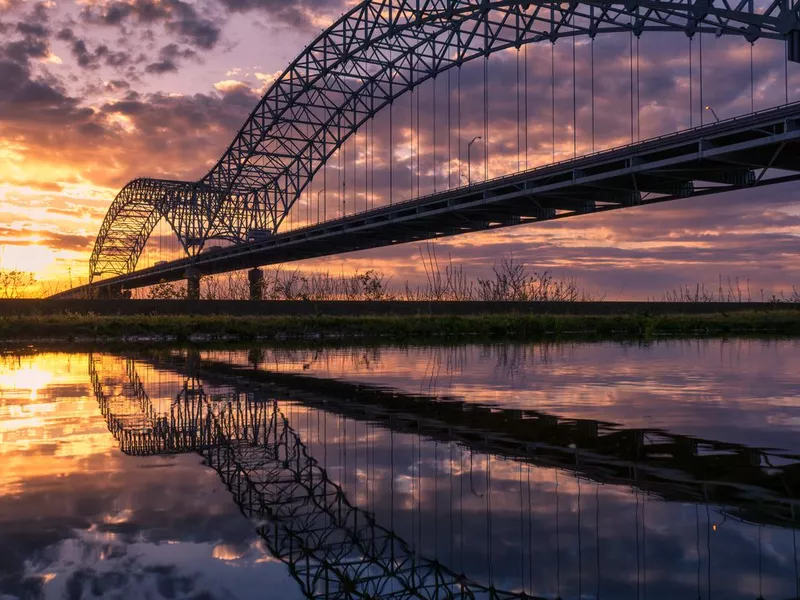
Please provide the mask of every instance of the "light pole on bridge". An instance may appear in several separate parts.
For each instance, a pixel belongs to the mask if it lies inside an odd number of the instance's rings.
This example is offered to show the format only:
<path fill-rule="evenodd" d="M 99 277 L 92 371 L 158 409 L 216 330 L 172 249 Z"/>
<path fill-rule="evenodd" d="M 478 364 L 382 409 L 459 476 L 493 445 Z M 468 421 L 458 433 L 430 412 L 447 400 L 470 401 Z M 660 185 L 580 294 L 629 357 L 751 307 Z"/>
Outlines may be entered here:
<path fill-rule="evenodd" d="M 471 148 L 473 144 L 477 141 L 482 139 L 482 136 L 475 136 L 468 144 L 468 185 L 471 185 Z"/>
<path fill-rule="evenodd" d="M 713 108 L 710 105 L 705 107 L 706 110 L 710 111 L 715 119 L 716 122 L 719 122 L 720 120 Z"/>

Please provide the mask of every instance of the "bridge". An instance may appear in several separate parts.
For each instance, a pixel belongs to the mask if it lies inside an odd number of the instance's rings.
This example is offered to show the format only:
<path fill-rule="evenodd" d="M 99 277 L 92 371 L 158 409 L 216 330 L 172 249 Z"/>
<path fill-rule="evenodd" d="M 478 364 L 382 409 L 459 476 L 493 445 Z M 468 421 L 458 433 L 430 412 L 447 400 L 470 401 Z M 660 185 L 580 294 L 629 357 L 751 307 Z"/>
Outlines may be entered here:
<path fill-rule="evenodd" d="M 521 567 L 523 581 L 505 591 L 491 579 L 493 557 L 496 580 L 508 582 L 519 565 L 519 553 L 511 561 L 498 561 L 480 535 L 481 524 L 491 518 L 488 498 L 483 510 L 463 512 L 463 500 L 455 501 L 453 468 L 458 468 L 458 486 L 473 488 L 472 499 L 485 495 L 474 491 L 475 484 L 489 486 L 489 460 L 519 468 L 519 501 L 525 500 L 523 465 L 575 474 L 587 489 L 597 485 L 626 486 L 670 502 L 715 508 L 729 519 L 791 533 L 797 526 L 798 456 L 710 440 L 702 440 L 655 430 L 628 430 L 597 421 L 564 419 L 534 411 L 493 410 L 455 398 L 433 398 L 347 382 L 271 372 L 242 365 L 241 356 L 209 360 L 190 352 L 90 357 L 88 370 L 100 408 L 123 451 L 134 456 L 196 452 L 217 472 L 243 513 L 254 522 L 271 553 L 286 564 L 306 597 L 441 597 L 538 598 L 534 572 L 551 570 L 552 546 L 512 549 L 542 564 Z M 444 444 L 440 459 L 451 467 L 435 474 L 451 487 L 441 514 L 429 514 L 424 527 L 429 534 L 438 528 L 451 547 L 416 537 L 425 515 L 409 518 L 407 505 L 391 486 L 391 511 L 386 495 L 375 499 L 377 481 L 365 481 L 381 455 L 403 474 L 408 468 L 404 437 Z M 583 517 L 597 530 L 597 566 L 585 557 L 582 569 L 586 587 L 601 576 L 599 524 L 592 513 Z M 452 546 L 454 539 L 487 553 L 485 561 L 467 567 Z M 173 389 L 163 391 L 141 371 L 172 374 Z M 508 506 L 514 490 L 503 484 L 500 505 Z M 472 478 L 473 453 L 487 466 Z M 164 395 L 166 406 L 151 400 L 151 393 Z M 516 531 L 500 545 L 513 547 Z M 574 531 L 558 544 L 575 543 Z M 698 542 L 707 534 L 697 525 Z"/>
<path fill-rule="evenodd" d="M 121 296 L 125 290 L 186 278 L 188 297 L 198 298 L 201 276 L 250 268 L 251 297 L 258 298 L 262 276 L 259 266 L 692 197 L 797 180 L 800 167 L 798 147 L 800 104 L 788 104 L 788 82 L 785 106 L 703 125 L 702 36 L 742 38 L 743 44 L 772 39 L 785 43 L 788 62 L 800 61 L 800 9 L 783 0 L 763 3 L 721 0 L 552 3 L 515 0 L 362 0 L 308 45 L 267 91 L 222 157 L 204 177 L 193 182 L 140 178 L 128 183 L 115 198 L 103 222 L 90 259 L 90 283 L 58 296 Z M 576 99 L 572 100 L 572 159 L 555 161 L 555 91 L 552 98 L 553 163 L 529 168 L 528 71 L 519 69 L 521 55 L 527 68 L 529 45 L 567 39 L 573 43 L 573 91 L 575 87 L 575 39 L 586 37 L 592 46 L 592 150 L 594 146 L 594 39 L 601 34 L 631 37 L 631 144 L 578 157 Z M 682 33 L 699 45 L 700 125 L 659 138 L 639 142 L 639 106 L 634 109 L 633 38 L 667 32 Z M 490 178 L 489 58 L 516 49 L 517 73 L 517 172 Z M 461 70 L 483 62 L 483 132 L 462 129 Z M 182 256 L 146 268 L 136 268 L 156 227 L 165 223 Z M 420 165 L 420 97 L 424 88 L 432 93 L 432 165 Z M 483 173 L 480 181 L 472 179 L 471 150 L 481 140 Z M 402 96 L 410 96 L 410 123 L 394 127 Z M 438 112 L 446 113 L 446 135 L 435 125 Z M 431 194 L 421 194 L 421 172 L 433 187 Z M 397 189 L 399 174 L 409 178 L 410 188 Z M 394 141 L 409 138 L 407 157 Z M 302 226 L 291 227 L 292 215 L 303 217 Z M 329 166 L 338 180 L 328 186 Z"/>

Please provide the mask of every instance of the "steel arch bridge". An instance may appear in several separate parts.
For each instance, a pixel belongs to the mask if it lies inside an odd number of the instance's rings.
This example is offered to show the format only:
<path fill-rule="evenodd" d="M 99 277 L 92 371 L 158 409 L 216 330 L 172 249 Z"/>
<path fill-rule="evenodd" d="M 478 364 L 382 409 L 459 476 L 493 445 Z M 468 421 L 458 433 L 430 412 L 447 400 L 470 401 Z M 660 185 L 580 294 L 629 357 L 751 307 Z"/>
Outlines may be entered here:
<path fill-rule="evenodd" d="M 100 277 L 132 274 L 154 228 L 164 218 L 191 262 L 212 238 L 238 245 L 273 237 L 314 176 L 358 129 L 403 95 L 440 74 L 502 50 L 537 42 L 609 33 L 682 32 L 690 38 L 699 33 L 740 37 L 751 43 L 761 38 L 786 41 L 788 60 L 800 60 L 800 9 L 782 0 L 757 7 L 752 0 L 641 0 L 602 2 L 591 0 L 566 3 L 511 0 L 362 0 L 322 33 L 297 57 L 267 91 L 220 160 L 197 182 L 141 178 L 131 181 L 118 194 L 105 217 L 90 257 L 90 281 Z M 544 210 L 539 218 L 556 216 Z"/>

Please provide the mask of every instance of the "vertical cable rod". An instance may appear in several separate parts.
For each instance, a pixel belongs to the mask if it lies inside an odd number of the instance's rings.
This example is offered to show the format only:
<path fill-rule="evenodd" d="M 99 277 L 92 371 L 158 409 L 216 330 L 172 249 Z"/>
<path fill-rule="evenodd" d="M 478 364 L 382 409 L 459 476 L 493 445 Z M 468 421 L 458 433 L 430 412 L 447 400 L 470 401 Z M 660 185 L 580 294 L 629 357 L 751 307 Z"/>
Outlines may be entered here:
<path fill-rule="evenodd" d="M 516 86 L 515 90 L 516 102 L 516 125 L 517 147 L 517 172 L 521 171 L 521 133 L 520 110 L 520 50 L 518 46 L 515 58 L 516 74 Z"/>
<path fill-rule="evenodd" d="M 752 42 L 750 45 L 750 91 L 751 109 L 751 113 L 754 112 L 754 76 L 753 53 L 753 48 L 754 44 Z"/>
<path fill-rule="evenodd" d="M 573 111 L 573 158 L 577 158 L 577 91 L 576 68 L 576 36 L 572 36 L 572 65 Z"/>
<path fill-rule="evenodd" d="M 638 34 L 636 37 L 636 121 L 637 141 L 641 140 L 640 117 L 641 114 L 640 109 L 640 49 L 639 45 L 640 41 L 640 37 Z"/>
<path fill-rule="evenodd" d="M 410 179 L 410 198 L 414 198 L 414 128 L 413 130 L 414 122 L 414 102 L 415 90 L 412 88 L 410 92 L 409 117 L 410 117 L 409 134 L 409 163 L 410 167 L 409 171 Z"/>
<path fill-rule="evenodd" d="M 433 123 L 432 141 L 433 149 L 433 171 L 432 175 L 433 179 L 433 192 L 436 193 L 437 189 L 436 173 L 437 145 L 436 114 L 437 110 L 436 103 L 436 80 L 435 76 L 432 80 L 433 93 L 432 91 L 432 109 L 433 113 L 432 117 Z"/>
<path fill-rule="evenodd" d="M 788 49 L 788 44 L 785 44 L 785 50 L 784 73 L 784 84 L 785 100 L 785 104 L 788 104 L 789 101 L 788 96 L 788 64 L 789 60 Z"/>
<path fill-rule="evenodd" d="M 705 108 L 703 100 L 703 54 L 702 50 L 703 48 L 702 44 L 703 34 L 702 36 L 702 29 L 699 33 L 699 89 L 700 111 L 700 125 L 702 126 L 704 123 L 704 112 Z"/>
<path fill-rule="evenodd" d="M 359 154 L 359 134 L 355 133 L 352 138 L 352 159 L 353 165 L 352 176 L 353 210 L 353 214 L 357 214 L 359 211 L 358 194 L 359 187 L 358 182 L 358 175 L 357 162 Z"/>
<path fill-rule="evenodd" d="M 343 155 L 342 160 L 343 164 L 342 171 L 342 206 L 343 216 L 347 215 L 346 209 L 347 191 L 346 185 L 347 181 L 347 146 L 346 142 L 342 144 L 342 153 Z"/>
<path fill-rule="evenodd" d="M 416 176 L 417 192 L 416 197 L 421 197 L 420 181 L 421 163 L 420 140 L 420 113 L 421 91 L 421 87 L 420 90 L 416 95 Z"/>
<path fill-rule="evenodd" d="M 634 85 L 633 62 L 633 32 L 632 28 L 630 33 L 629 52 L 630 78 L 630 140 L 632 144 L 634 141 Z"/>
<path fill-rule="evenodd" d="M 488 180 L 489 150 L 489 104 L 488 81 L 489 72 L 488 69 L 488 53 L 484 59 L 484 143 L 484 180 Z"/>
<path fill-rule="evenodd" d="M 689 129 L 693 128 L 693 58 L 693 51 L 692 44 L 693 38 L 689 36 Z"/>
<path fill-rule="evenodd" d="M 452 69 L 448 69 L 447 74 L 447 143 L 448 147 L 447 162 L 448 189 L 452 188 L 451 174 L 452 170 L 452 143 L 451 139 L 452 127 L 451 113 L 452 105 L 452 80 L 451 82 Z"/>
<path fill-rule="evenodd" d="M 529 170 L 529 122 L 528 117 L 529 113 L 528 98 L 528 44 L 524 44 L 524 54 L 524 109 L 525 131 L 525 170 Z"/>
<path fill-rule="evenodd" d="M 592 152 L 595 153 L 595 91 L 594 84 L 595 86 L 594 73 L 594 36 L 592 36 L 590 44 L 591 56 L 590 60 L 591 80 L 591 120 Z"/>
<path fill-rule="evenodd" d="M 461 93 L 462 89 L 461 75 L 462 71 L 462 67 L 459 63 L 457 74 L 457 112 L 458 128 L 457 135 L 458 153 L 457 151 L 458 159 L 459 176 L 458 187 L 462 185 L 461 181 L 463 176 L 462 169 L 462 121 Z"/>
<path fill-rule="evenodd" d="M 371 121 L 370 132 L 370 161 L 371 165 L 370 178 L 370 186 L 371 208 L 374 209 L 375 203 L 375 126 L 375 121 L 374 117 Z"/>
<path fill-rule="evenodd" d="M 552 163 L 555 163 L 555 72 L 554 49 L 554 40 L 551 44 L 551 121 L 552 143 Z"/>

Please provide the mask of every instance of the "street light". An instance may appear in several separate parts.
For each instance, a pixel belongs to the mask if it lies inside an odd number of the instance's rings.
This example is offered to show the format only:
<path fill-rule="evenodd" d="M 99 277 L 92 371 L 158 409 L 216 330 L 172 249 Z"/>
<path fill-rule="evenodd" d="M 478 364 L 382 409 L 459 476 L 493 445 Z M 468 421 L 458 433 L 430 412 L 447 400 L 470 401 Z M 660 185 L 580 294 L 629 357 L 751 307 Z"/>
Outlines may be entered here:
<path fill-rule="evenodd" d="M 475 136 L 468 144 L 468 185 L 471 185 L 471 146 L 478 140 L 482 139 L 482 136 Z"/>
<path fill-rule="evenodd" d="M 720 120 L 719 118 L 712 107 L 710 106 L 706 106 L 705 109 L 711 112 L 717 122 L 721 121 Z"/>

